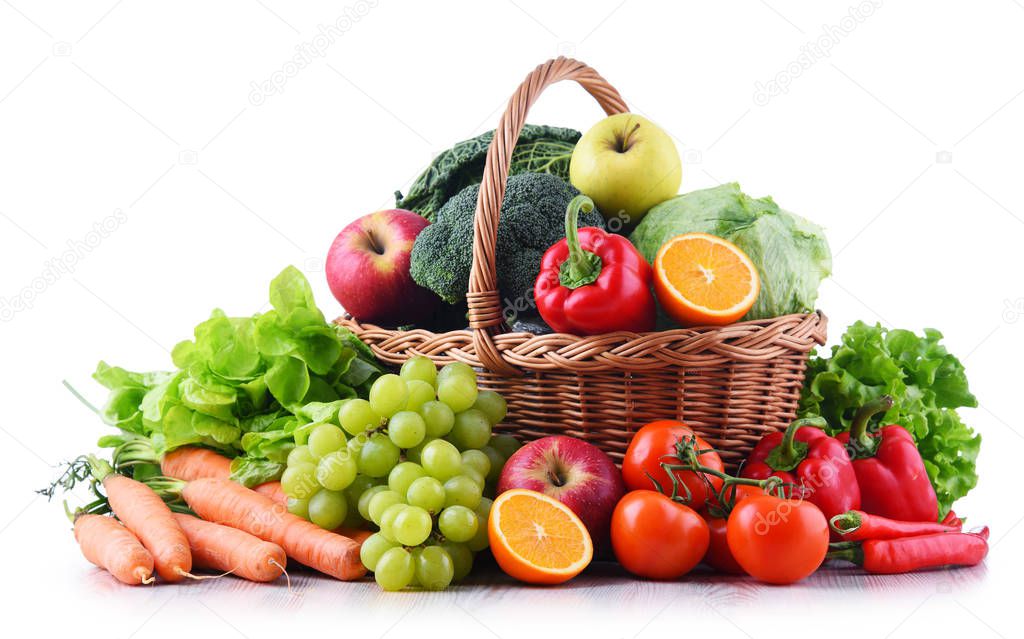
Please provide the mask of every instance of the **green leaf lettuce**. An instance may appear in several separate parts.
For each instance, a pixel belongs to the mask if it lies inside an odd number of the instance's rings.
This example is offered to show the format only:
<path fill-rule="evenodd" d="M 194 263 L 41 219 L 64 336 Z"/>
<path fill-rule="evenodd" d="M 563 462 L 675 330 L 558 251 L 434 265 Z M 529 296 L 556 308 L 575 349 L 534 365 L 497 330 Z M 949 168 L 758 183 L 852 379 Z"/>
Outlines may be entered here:
<path fill-rule="evenodd" d="M 826 418 L 832 433 L 848 430 L 857 409 L 869 400 L 888 394 L 895 398 L 895 405 L 875 423 L 903 425 L 914 437 L 939 500 L 941 514 L 945 514 L 957 499 L 967 494 L 977 483 L 975 464 L 982 438 L 963 422 L 955 409 L 962 407 L 977 407 L 977 400 L 969 389 L 963 364 L 940 343 L 943 334 L 927 328 L 922 336 L 910 331 L 857 322 L 848 328 L 840 344 L 832 348 L 831 357 L 814 356 L 810 360 L 800 405 L 800 415 L 820 415 Z"/>

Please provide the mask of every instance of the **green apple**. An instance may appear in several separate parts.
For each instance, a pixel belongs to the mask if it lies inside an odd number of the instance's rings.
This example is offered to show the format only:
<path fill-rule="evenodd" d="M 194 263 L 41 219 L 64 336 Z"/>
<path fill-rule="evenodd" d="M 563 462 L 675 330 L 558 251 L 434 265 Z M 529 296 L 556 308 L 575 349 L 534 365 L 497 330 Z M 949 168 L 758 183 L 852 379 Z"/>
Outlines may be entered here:
<path fill-rule="evenodd" d="M 572 185 L 593 199 L 596 206 L 608 220 L 618 219 L 626 227 L 634 227 L 650 208 L 676 195 L 681 181 L 681 164 L 679 154 L 671 138 L 660 128 L 642 116 L 630 113 L 622 113 L 602 119 L 581 137 L 572 154 L 569 173 Z"/>

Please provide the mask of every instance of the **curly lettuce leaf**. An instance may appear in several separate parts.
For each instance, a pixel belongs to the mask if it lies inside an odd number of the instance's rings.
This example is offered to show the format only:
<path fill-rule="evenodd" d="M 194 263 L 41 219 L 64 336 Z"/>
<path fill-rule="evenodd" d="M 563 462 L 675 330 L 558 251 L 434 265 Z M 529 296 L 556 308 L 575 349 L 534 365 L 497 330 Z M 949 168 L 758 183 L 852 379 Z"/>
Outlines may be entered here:
<path fill-rule="evenodd" d="M 276 462 L 265 459 L 246 457 L 237 457 L 231 461 L 230 472 L 230 478 L 235 481 L 247 487 L 251 488 L 264 483 L 280 479 L 286 466 L 283 462 Z"/>
<path fill-rule="evenodd" d="M 273 310 L 249 317 L 230 317 L 218 308 L 193 330 L 193 339 L 178 343 L 171 354 L 176 372 L 137 373 L 100 362 L 93 377 L 111 391 L 101 415 L 105 422 L 121 430 L 121 438 L 147 438 L 156 456 L 185 445 L 205 446 L 237 458 L 239 476 L 249 481 L 279 473 L 274 467 L 283 463 L 296 438 L 304 438 L 312 421 L 336 421 L 338 401 L 367 394 L 369 384 L 384 371 L 369 349 L 350 332 L 327 322 L 314 300 L 312 290 L 303 273 L 289 266 L 271 282 L 269 295 Z M 120 437 L 105 436 L 101 443 L 114 446 Z"/>
<path fill-rule="evenodd" d="M 800 404 L 800 415 L 821 415 L 827 420 L 832 433 L 848 430 L 858 408 L 870 400 L 889 393 L 895 400 L 894 406 L 876 421 L 903 425 L 914 437 L 939 500 L 941 514 L 945 514 L 957 499 L 964 496 L 977 485 L 976 462 L 982 438 L 962 421 L 956 409 L 962 407 L 977 407 L 977 399 L 970 391 L 963 364 L 941 344 L 942 333 L 927 328 L 922 336 L 910 331 L 857 322 L 848 328 L 840 344 L 832 348 L 831 357 L 814 356 L 810 359 Z"/>

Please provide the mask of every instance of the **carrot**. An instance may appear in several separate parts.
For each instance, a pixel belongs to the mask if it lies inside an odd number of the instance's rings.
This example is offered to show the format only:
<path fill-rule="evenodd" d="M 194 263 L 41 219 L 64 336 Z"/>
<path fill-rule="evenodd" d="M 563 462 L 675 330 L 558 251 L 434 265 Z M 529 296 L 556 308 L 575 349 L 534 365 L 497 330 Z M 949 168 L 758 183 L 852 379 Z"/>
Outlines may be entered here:
<path fill-rule="evenodd" d="M 288 498 L 284 492 L 279 481 L 271 481 L 255 486 L 252 490 L 269 498 L 275 502 L 287 506 Z"/>
<path fill-rule="evenodd" d="M 74 520 L 74 534 L 86 559 L 95 565 L 106 570 L 123 584 L 134 585 L 152 583 L 154 563 L 153 557 L 130 530 L 112 517 L 92 514 L 80 514 Z"/>
<path fill-rule="evenodd" d="M 241 530 L 205 521 L 189 515 L 175 513 L 174 517 L 188 538 L 195 567 L 230 572 L 251 581 L 266 582 L 272 581 L 284 573 L 287 560 L 284 550 L 276 544 L 262 540 Z"/>
<path fill-rule="evenodd" d="M 341 580 L 356 580 L 367 573 L 359 557 L 360 544 L 352 539 L 321 528 L 287 511 L 283 505 L 229 480 L 206 478 L 189 482 L 181 493 L 190 508 L 202 518 L 239 529 L 283 547 L 288 556 L 305 565 Z"/>
<path fill-rule="evenodd" d="M 230 478 L 231 472 L 231 463 L 230 459 L 211 450 L 197 447 L 185 446 L 176 449 L 164 455 L 161 464 L 161 471 L 163 475 L 188 482 L 201 478 Z M 287 497 L 281 488 L 279 480 L 257 485 L 254 490 L 282 504 L 287 504 Z"/>
<path fill-rule="evenodd" d="M 333 532 L 353 540 L 360 545 L 374 533 L 368 530 L 342 527 L 334 530 Z"/>
<path fill-rule="evenodd" d="M 153 557 L 157 574 L 167 582 L 176 582 L 190 576 L 192 560 L 187 537 L 175 520 L 170 509 L 151 488 L 140 482 L 115 473 L 108 463 L 90 455 L 88 458 L 93 477 L 103 485 L 111 509 L 126 528 L 135 534 Z"/>
<path fill-rule="evenodd" d="M 211 450 L 197 447 L 185 446 L 166 453 L 161 460 L 161 472 L 165 476 L 186 481 L 207 477 L 230 478 L 230 467 L 231 463 L 230 459 Z"/>

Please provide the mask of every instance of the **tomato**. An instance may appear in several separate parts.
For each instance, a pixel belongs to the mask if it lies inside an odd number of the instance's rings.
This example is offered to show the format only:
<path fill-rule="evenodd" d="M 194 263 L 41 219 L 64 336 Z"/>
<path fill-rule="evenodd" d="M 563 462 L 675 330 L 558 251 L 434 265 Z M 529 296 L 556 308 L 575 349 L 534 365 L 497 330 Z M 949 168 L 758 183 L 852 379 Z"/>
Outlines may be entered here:
<path fill-rule="evenodd" d="M 718 571 L 733 574 L 746 574 L 745 570 L 737 562 L 728 546 L 727 539 L 727 519 L 723 517 L 715 517 L 705 514 L 705 519 L 708 525 L 710 534 L 709 550 L 702 561 Z M 761 487 L 741 484 L 731 484 L 725 491 L 725 499 L 733 507 L 746 498 L 765 494 Z M 722 508 L 716 496 L 710 500 L 715 507 Z"/>
<path fill-rule="evenodd" d="M 617 504 L 612 516 L 611 537 L 614 553 L 620 564 L 635 575 L 653 579 L 675 579 L 687 573 L 695 567 L 705 555 L 709 544 L 709 529 L 703 518 L 690 507 L 673 501 L 661 493 L 651 490 L 638 490 L 629 493 Z"/>
<path fill-rule="evenodd" d="M 695 437 L 695 433 L 681 422 L 670 420 L 661 420 L 648 423 L 635 434 L 626 452 L 622 465 L 623 478 L 628 490 L 656 489 L 648 475 L 656 479 L 662 491 L 670 495 L 673 485 L 668 473 L 659 465 L 663 462 L 671 464 L 680 462 L 675 456 L 675 445 L 682 437 Z M 705 507 L 710 495 L 705 477 L 717 491 L 723 485 L 720 478 L 691 471 L 674 471 L 675 477 L 688 488 L 692 497 L 689 505 L 698 510 Z M 719 472 L 724 470 L 723 462 L 717 452 L 710 450 L 711 446 L 701 438 L 696 437 L 696 449 L 708 451 L 698 456 L 698 460 L 701 465 Z M 685 492 L 680 485 L 678 496 L 685 497 Z"/>
<path fill-rule="evenodd" d="M 728 519 L 726 536 L 729 549 L 739 565 L 749 574 L 759 580 L 776 584 L 786 584 L 798 581 L 813 573 L 823 562 L 828 550 L 829 530 L 827 522 L 821 511 L 811 502 L 764 495 L 745 498 L 736 505 Z"/>
<path fill-rule="evenodd" d="M 719 517 L 707 517 L 706 521 L 710 536 L 708 549 L 703 561 L 716 570 L 724 573 L 741 575 L 746 573 L 733 556 L 727 542 L 727 519 Z"/>
<path fill-rule="evenodd" d="M 758 486 L 738 484 L 731 484 L 725 491 L 725 501 L 732 506 L 749 497 L 765 494 L 764 489 Z M 721 508 L 723 507 L 716 494 L 709 497 L 709 505 Z"/>

